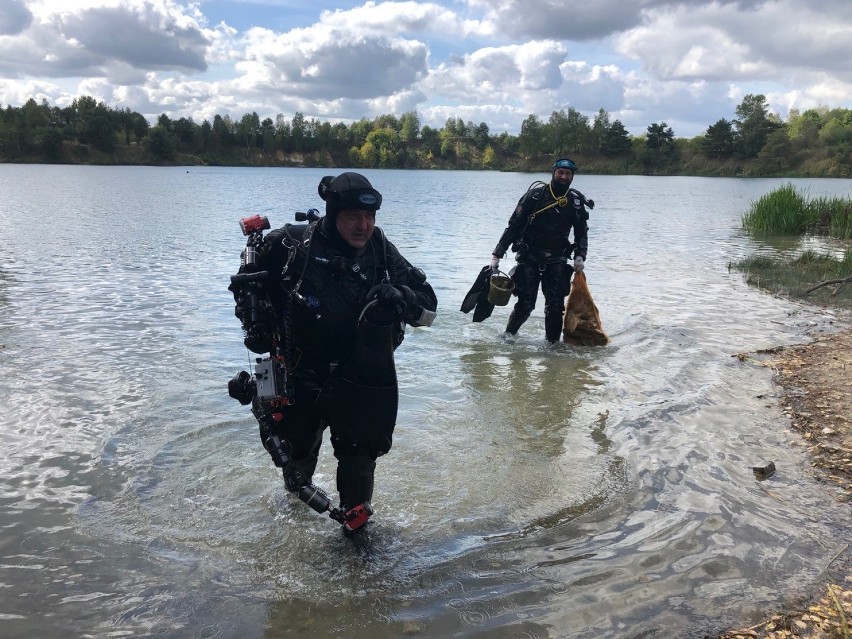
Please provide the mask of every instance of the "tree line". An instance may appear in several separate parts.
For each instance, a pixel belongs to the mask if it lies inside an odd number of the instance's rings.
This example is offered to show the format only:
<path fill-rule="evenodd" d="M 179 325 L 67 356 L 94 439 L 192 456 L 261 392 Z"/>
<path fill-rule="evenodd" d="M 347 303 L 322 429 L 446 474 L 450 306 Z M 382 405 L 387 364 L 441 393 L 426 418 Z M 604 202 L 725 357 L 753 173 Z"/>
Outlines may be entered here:
<path fill-rule="evenodd" d="M 22 107 L 0 105 L 0 162 L 144 164 L 183 164 L 293 166 L 345 166 L 369 168 L 427 168 L 537 170 L 552 156 L 569 155 L 590 173 L 729 175 L 791 175 L 852 177 L 852 110 L 820 108 L 791 112 L 785 122 L 771 112 L 765 95 L 746 94 L 732 118 L 719 120 L 693 139 L 679 138 L 665 121 L 649 124 L 644 135 L 634 136 L 602 107 L 592 119 L 572 108 L 552 112 L 546 120 L 532 113 L 523 122 L 518 135 L 490 132 L 488 125 L 450 117 L 440 129 L 421 124 L 416 112 L 383 115 L 350 123 L 322 121 L 297 112 L 289 119 L 282 114 L 261 120 L 256 112 L 246 113 L 238 121 L 221 114 L 200 123 L 185 117 L 174 119 L 162 113 L 152 125 L 138 111 L 114 109 L 90 96 L 80 96 L 64 109 L 30 98 Z"/>

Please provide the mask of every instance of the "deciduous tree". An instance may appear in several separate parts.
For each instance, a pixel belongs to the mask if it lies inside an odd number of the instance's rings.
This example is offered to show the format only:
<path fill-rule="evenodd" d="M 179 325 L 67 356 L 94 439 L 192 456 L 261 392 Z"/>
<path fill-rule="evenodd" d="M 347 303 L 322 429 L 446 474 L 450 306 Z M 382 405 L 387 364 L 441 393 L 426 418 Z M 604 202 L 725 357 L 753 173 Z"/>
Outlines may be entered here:
<path fill-rule="evenodd" d="M 777 128 L 777 124 L 770 118 L 769 107 L 765 96 L 761 94 L 747 94 L 736 108 L 738 119 L 734 120 L 738 135 L 737 151 L 745 158 L 756 157 L 764 145 L 769 134 Z"/>

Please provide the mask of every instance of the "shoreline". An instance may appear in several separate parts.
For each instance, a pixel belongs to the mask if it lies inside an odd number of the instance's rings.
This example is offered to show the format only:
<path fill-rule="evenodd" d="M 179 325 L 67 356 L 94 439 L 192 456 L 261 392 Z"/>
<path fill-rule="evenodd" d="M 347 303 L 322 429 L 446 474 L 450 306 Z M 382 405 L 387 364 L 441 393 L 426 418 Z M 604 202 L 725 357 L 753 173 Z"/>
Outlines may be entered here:
<path fill-rule="evenodd" d="M 801 444 L 807 447 L 814 477 L 836 493 L 836 500 L 827 502 L 826 508 L 848 509 L 852 516 L 852 328 L 847 327 L 839 332 L 814 336 L 811 342 L 757 351 L 762 364 L 774 370 L 774 381 L 780 392 L 779 400 L 783 412 L 790 420 L 790 428 L 801 435 Z M 848 541 L 827 567 L 805 603 L 790 603 L 760 623 L 743 629 L 733 629 L 718 635 L 718 639 L 788 638 L 795 637 L 814 639 L 852 639 L 852 550 Z M 742 360 L 749 359 L 748 355 L 737 355 Z"/>

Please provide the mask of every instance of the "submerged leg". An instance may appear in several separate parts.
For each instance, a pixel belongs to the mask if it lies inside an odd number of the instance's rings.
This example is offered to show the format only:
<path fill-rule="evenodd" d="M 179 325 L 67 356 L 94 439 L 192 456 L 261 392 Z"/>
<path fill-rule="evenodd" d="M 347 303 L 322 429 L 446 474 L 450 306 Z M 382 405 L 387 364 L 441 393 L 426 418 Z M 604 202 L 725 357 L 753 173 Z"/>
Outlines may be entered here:
<path fill-rule="evenodd" d="M 255 400 L 252 410 L 258 421 L 261 440 L 276 467 L 281 468 L 287 489 L 293 493 L 310 482 L 316 467 L 325 424 L 310 406 L 292 405 L 272 410 Z M 279 418 L 275 420 L 276 413 Z"/>
<path fill-rule="evenodd" d="M 338 459 L 337 476 L 337 487 L 340 498 L 341 509 L 347 509 L 372 500 L 376 464 L 375 460 L 365 456 L 357 457 L 343 457 Z"/>
<path fill-rule="evenodd" d="M 514 335 L 527 320 L 535 307 L 538 292 L 539 278 L 538 267 L 532 264 L 519 263 L 513 276 L 518 299 L 514 306 L 506 327 L 506 333 Z"/>
<path fill-rule="evenodd" d="M 545 325 L 546 339 L 552 343 L 559 341 L 562 331 L 565 299 L 570 289 L 570 271 L 568 265 L 564 263 L 548 264 L 542 275 L 542 287 L 545 299 Z"/>

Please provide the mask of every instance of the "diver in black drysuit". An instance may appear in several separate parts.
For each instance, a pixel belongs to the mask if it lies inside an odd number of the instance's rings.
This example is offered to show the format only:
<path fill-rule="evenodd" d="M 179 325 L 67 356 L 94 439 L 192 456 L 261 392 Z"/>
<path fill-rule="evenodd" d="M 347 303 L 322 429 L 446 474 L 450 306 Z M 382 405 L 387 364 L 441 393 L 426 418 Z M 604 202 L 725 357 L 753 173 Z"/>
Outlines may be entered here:
<path fill-rule="evenodd" d="M 282 468 L 287 488 L 293 492 L 310 483 L 315 470 L 325 427 L 330 427 L 332 446 L 337 462 L 337 484 L 341 511 L 345 512 L 372 500 L 376 459 L 390 451 L 399 397 L 392 352 L 404 338 L 404 323 L 412 326 L 431 325 L 438 300 L 423 271 L 412 266 L 378 228 L 371 225 L 362 237 L 369 238 L 363 246 L 354 246 L 341 235 L 337 218 L 356 214 L 373 222 L 382 196 L 358 173 L 344 173 L 335 178 L 325 177 L 318 188 L 326 204 L 326 215 L 314 224 L 289 225 L 269 232 L 257 252 L 256 269 L 268 271 L 267 295 L 275 315 L 269 332 L 285 334 L 291 359 L 292 403 L 282 406 L 269 406 L 255 396 L 251 408 L 259 423 L 261 439 L 276 465 Z M 365 325 L 381 331 L 391 326 L 392 342 L 383 353 L 381 344 L 371 351 L 369 340 L 359 333 Z M 271 343 L 245 343 L 254 352 L 269 352 Z M 283 441 L 284 458 L 270 443 L 271 434 Z"/>
<path fill-rule="evenodd" d="M 565 299 L 570 290 L 572 273 L 583 270 L 588 248 L 588 213 L 585 207 L 593 208 L 594 203 L 569 186 L 578 167 L 571 159 L 558 159 L 552 167 L 552 178 L 549 184 L 535 182 L 519 201 L 492 254 L 491 266 L 495 271 L 509 247 L 515 252 L 518 263 L 512 275 L 518 297 L 506 327 L 506 334 L 515 335 L 535 308 L 539 284 L 545 297 L 545 332 L 547 341 L 554 343 L 559 340 L 562 330 Z M 573 267 L 567 263 L 573 252 Z M 572 229 L 574 237 L 572 243 L 570 236 Z"/>

